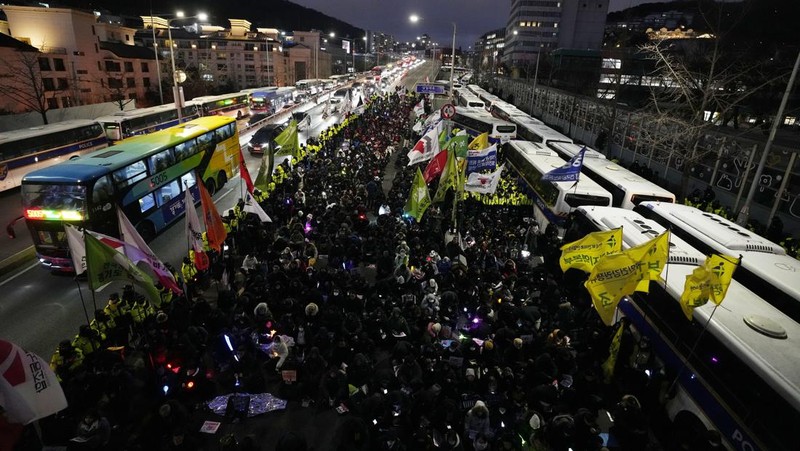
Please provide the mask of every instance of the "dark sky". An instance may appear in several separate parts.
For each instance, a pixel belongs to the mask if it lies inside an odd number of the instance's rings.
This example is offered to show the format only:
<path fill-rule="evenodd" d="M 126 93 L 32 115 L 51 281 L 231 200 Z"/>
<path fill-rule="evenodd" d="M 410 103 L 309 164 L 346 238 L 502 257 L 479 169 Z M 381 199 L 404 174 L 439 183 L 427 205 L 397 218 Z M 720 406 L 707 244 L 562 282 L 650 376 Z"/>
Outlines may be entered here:
<path fill-rule="evenodd" d="M 509 13 L 511 1 L 507 0 L 291 0 L 295 3 L 312 8 L 362 28 L 393 34 L 398 41 L 410 41 L 425 32 L 442 45 L 448 47 L 452 40 L 452 21 L 457 23 L 457 45 L 465 48 L 472 45 L 479 36 L 490 30 L 505 27 Z M 611 0 L 610 12 L 645 2 L 644 0 Z M 416 14 L 422 19 L 416 24 L 409 23 L 408 17 L 412 14 Z"/>

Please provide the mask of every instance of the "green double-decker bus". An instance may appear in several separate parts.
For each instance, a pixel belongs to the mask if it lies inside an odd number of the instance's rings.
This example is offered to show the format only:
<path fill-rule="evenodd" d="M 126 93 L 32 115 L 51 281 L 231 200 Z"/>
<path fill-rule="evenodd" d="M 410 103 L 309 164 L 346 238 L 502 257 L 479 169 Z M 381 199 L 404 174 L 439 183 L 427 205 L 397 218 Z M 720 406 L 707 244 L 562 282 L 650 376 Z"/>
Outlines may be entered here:
<path fill-rule="evenodd" d="M 114 146 L 91 153 L 83 157 L 29 173 L 22 180 L 23 213 L 41 263 L 54 271 L 73 271 L 63 224 L 68 223 L 113 236 L 119 236 L 116 207 L 121 208 L 144 239 L 149 241 L 170 224 L 181 218 L 185 211 L 184 191 L 188 186 L 195 200 L 199 200 L 197 182 L 199 177 L 211 194 L 224 185 L 238 170 L 240 150 L 236 119 L 224 115 L 199 118 L 165 130 L 124 140 Z"/>

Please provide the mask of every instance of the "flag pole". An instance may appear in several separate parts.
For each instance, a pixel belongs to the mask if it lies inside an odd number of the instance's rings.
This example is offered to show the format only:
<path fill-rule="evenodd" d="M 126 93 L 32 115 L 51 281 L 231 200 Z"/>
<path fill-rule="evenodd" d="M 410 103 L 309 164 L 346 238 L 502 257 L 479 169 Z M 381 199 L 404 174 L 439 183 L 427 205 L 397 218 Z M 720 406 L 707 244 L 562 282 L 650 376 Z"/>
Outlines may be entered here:
<path fill-rule="evenodd" d="M 700 341 L 703 337 L 712 318 L 713 318 L 714 314 L 719 306 L 719 304 L 715 304 L 715 306 L 706 322 L 705 323 L 702 330 L 700 334 L 693 345 L 689 353 L 686 358 L 686 363 L 683 365 L 671 384 L 670 385 L 667 391 L 668 393 L 673 390 L 674 387 L 690 362 L 691 357 L 693 356 Z"/>
<path fill-rule="evenodd" d="M 82 294 L 82 290 L 80 286 L 79 282 L 76 275 L 73 279 L 76 283 L 81 301 L 86 320 L 88 326 L 90 323 L 90 321 L 88 313 L 86 307 L 84 298 Z"/>
<path fill-rule="evenodd" d="M 93 307 L 95 312 L 97 310 L 96 295 L 95 291 L 91 285 L 92 276 L 90 268 L 91 265 L 88 264 L 88 257 L 87 259 L 86 270 L 88 283 L 92 296 Z M 83 231 L 84 244 L 84 248 L 86 248 L 86 234 L 87 232 L 85 228 Z M 81 297 L 82 299 L 82 294 Z M 88 313 L 87 316 L 88 318 Z"/>

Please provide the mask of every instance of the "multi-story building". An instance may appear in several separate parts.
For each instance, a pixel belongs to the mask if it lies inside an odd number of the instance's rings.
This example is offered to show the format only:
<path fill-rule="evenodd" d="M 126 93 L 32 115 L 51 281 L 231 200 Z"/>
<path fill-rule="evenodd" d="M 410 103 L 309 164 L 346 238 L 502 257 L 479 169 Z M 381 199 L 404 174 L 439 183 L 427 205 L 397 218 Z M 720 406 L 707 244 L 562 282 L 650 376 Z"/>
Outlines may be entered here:
<path fill-rule="evenodd" d="M 486 33 L 480 37 L 474 44 L 474 57 L 473 59 L 474 69 L 480 72 L 496 73 L 504 52 L 506 28 L 501 28 Z"/>
<path fill-rule="evenodd" d="M 199 95 L 236 91 L 243 89 L 264 86 L 291 86 L 298 80 L 309 78 L 324 78 L 330 76 L 331 56 L 322 50 L 320 31 L 284 33 L 272 28 L 261 28 L 251 32 L 251 22 L 241 19 L 229 19 L 230 28 L 197 24 L 184 27 L 172 27 L 169 20 L 158 17 L 142 16 L 143 29 L 136 33 L 136 39 L 145 47 L 152 49 L 155 35 L 156 47 L 159 51 L 160 66 L 166 75 L 171 72 L 169 40 L 171 34 L 176 69 L 184 71 L 187 77 L 184 87 L 186 99 Z"/>
<path fill-rule="evenodd" d="M 30 96 L 44 99 L 48 109 L 59 108 L 110 101 L 124 102 L 131 99 L 146 101 L 148 93 L 157 82 L 153 53 L 134 45 L 135 29 L 123 26 L 118 23 L 103 21 L 93 13 L 71 9 L 4 5 L 2 9 L 8 21 L 1 29 L 8 33 L 8 37 L 29 45 L 37 50 L 35 71 L 31 72 L 27 82 L 19 79 L 18 73 L 34 58 L 30 52 L 19 52 L 5 56 L 0 68 L 5 83 L 16 83 L 20 89 L 30 89 Z M 31 111 L 30 107 L 4 96 L 0 101 L 0 109 L 11 112 Z M 38 82 L 45 89 L 38 93 L 33 87 Z"/>
<path fill-rule="evenodd" d="M 503 62 L 509 66 L 519 66 L 526 61 L 535 60 L 540 52 L 548 53 L 558 48 L 567 49 L 600 49 L 602 44 L 605 22 L 608 11 L 609 0 L 590 0 L 574 1 L 552 0 L 512 0 L 510 13 L 506 28 L 506 38 Z"/>

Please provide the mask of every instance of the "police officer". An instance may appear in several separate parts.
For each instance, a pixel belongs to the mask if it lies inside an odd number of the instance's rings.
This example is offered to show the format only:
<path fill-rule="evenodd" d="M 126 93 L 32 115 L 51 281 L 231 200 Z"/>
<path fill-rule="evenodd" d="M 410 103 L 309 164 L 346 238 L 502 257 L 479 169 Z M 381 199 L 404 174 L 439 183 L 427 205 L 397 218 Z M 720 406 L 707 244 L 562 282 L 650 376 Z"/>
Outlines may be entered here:
<path fill-rule="evenodd" d="M 73 347 L 69 340 L 62 340 L 58 348 L 51 358 L 50 363 L 51 368 L 57 376 L 60 382 L 68 380 L 80 367 L 84 358 L 82 351 Z"/>
<path fill-rule="evenodd" d="M 71 343 L 72 347 L 79 350 L 85 357 L 100 349 L 101 345 L 96 332 L 88 325 L 81 325 L 79 329 L 79 333 L 75 336 Z"/>

